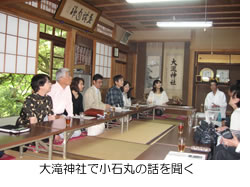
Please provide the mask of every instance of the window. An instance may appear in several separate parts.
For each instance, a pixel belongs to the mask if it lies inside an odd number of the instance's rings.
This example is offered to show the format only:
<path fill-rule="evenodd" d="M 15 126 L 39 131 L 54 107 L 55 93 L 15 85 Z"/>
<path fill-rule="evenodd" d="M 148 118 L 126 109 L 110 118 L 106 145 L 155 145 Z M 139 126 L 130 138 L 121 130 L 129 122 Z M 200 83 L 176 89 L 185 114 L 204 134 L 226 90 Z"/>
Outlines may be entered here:
<path fill-rule="evenodd" d="M 54 80 L 56 79 L 56 71 L 61 68 L 64 67 L 64 53 L 66 40 L 65 40 L 67 32 L 61 29 L 50 26 L 43 23 L 41 23 L 40 26 L 40 36 L 39 47 L 38 68 L 38 73 L 44 73 L 48 75 Z M 55 35 L 52 38 L 51 35 Z"/>
<path fill-rule="evenodd" d="M 64 30 L 58 28 L 54 28 L 53 26 L 42 23 L 40 23 L 40 32 L 45 33 L 47 34 L 56 36 L 62 38 L 66 39 L 67 32 Z"/>
<path fill-rule="evenodd" d="M 36 8 L 38 8 L 51 13 L 53 14 L 55 13 L 58 6 L 58 4 L 60 0 L 57 0 L 57 1 L 57 3 L 55 3 L 48 0 L 43 0 L 39 1 L 29 1 L 25 2 L 25 4 L 32 6 Z"/>
<path fill-rule="evenodd" d="M 36 74 L 37 39 L 37 34 L 38 24 L 32 21 L 24 19 L 23 18 L 4 13 L 5 12 L 0 12 L 0 26 L 1 24 L 0 31 L 0 72 L 10 73 L 25 74 Z"/>
<path fill-rule="evenodd" d="M 108 45 L 103 44 L 98 42 L 96 42 L 96 51 L 95 68 L 95 74 L 99 73 L 100 74 L 105 78 L 110 78 L 111 76 L 111 71 L 112 47 Z"/>

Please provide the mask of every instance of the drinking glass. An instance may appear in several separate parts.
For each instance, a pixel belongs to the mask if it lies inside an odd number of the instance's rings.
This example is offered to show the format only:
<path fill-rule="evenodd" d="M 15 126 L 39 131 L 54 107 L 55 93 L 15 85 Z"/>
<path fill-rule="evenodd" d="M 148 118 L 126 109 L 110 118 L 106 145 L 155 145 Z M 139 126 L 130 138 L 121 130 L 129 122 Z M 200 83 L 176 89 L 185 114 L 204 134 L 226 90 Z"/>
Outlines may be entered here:
<path fill-rule="evenodd" d="M 179 137 L 178 142 L 178 151 L 180 152 L 184 152 L 185 148 L 185 138 L 183 137 Z"/>
<path fill-rule="evenodd" d="M 181 123 L 178 125 L 178 130 L 179 134 L 182 134 L 183 133 L 184 125 L 185 124 Z"/>
<path fill-rule="evenodd" d="M 70 126 L 71 121 L 71 117 L 70 116 L 66 116 L 65 120 L 66 118 L 66 125 L 67 127 Z"/>
<path fill-rule="evenodd" d="M 80 121 L 84 121 L 84 112 L 80 112 Z"/>

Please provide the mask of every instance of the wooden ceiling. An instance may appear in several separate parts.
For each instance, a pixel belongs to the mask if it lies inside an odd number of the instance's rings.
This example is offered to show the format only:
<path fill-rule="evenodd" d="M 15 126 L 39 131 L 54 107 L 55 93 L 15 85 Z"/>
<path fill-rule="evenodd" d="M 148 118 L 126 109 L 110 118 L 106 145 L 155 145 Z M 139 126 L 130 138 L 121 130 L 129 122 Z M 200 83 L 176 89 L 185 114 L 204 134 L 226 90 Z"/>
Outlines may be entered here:
<path fill-rule="evenodd" d="M 204 21 L 205 19 L 209 21 L 213 21 L 213 27 L 220 28 L 240 28 L 240 0 L 207 0 L 207 6 L 205 6 L 205 0 L 179 0 L 175 2 L 171 2 L 130 4 L 125 1 L 127 0 L 82 0 L 92 5 L 102 11 L 102 16 L 108 19 L 124 28 L 124 29 L 132 31 L 143 30 L 156 30 L 161 29 L 156 26 L 156 21 L 173 21 L 174 19 L 177 21 Z M 20 2 L 29 1 L 30 0 L 14 0 L 10 1 L 0 1 L 0 5 L 3 4 L 11 4 Z M 48 0 L 58 4 L 59 4 L 60 0 Z"/>
<path fill-rule="evenodd" d="M 161 29 L 156 26 L 156 21 L 173 21 L 174 18 L 177 21 L 205 21 L 205 0 L 186 0 L 173 2 L 138 4 L 130 4 L 123 0 L 83 0 L 85 1 L 102 11 L 102 15 L 110 20 L 126 29 L 131 31 L 142 30 L 148 30 Z M 240 0 L 207 0 L 206 19 L 209 21 L 213 21 L 213 27 L 228 28 L 240 28 Z"/>

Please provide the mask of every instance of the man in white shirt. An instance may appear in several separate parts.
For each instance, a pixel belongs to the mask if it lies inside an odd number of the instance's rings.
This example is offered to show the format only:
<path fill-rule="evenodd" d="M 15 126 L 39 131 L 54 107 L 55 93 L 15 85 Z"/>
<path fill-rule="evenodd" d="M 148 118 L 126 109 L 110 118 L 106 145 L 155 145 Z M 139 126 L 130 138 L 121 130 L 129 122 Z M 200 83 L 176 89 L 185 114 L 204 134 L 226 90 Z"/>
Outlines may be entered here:
<path fill-rule="evenodd" d="M 209 110 L 218 108 L 219 109 L 221 114 L 221 118 L 225 118 L 226 116 L 226 108 L 227 106 L 226 97 L 224 93 L 225 92 L 220 91 L 217 87 L 218 84 L 216 80 L 211 80 L 210 83 L 210 87 L 212 91 L 208 93 L 205 99 L 205 105 L 204 103 L 205 108 L 209 109 L 211 109 Z"/>
<path fill-rule="evenodd" d="M 93 77 L 93 85 L 89 88 L 87 90 L 84 95 L 84 109 L 85 111 L 91 108 L 99 109 L 104 110 L 106 110 L 110 108 L 110 105 L 108 104 L 104 104 L 101 100 L 101 94 L 99 89 L 101 88 L 103 81 L 103 77 L 99 74 L 95 74 Z"/>
<path fill-rule="evenodd" d="M 53 112 L 58 115 L 59 115 L 63 114 L 66 109 L 68 116 L 73 116 L 73 109 L 72 96 L 70 88 L 70 85 L 72 81 L 72 77 L 70 75 L 69 69 L 65 68 L 60 68 L 56 73 L 56 83 L 52 85 L 51 90 L 51 91 L 47 94 L 51 96 L 53 103 Z"/>
<path fill-rule="evenodd" d="M 73 116 L 73 109 L 72 96 L 70 88 L 70 85 L 72 81 L 72 77 L 70 75 L 69 69 L 65 68 L 60 68 L 56 73 L 56 83 L 52 85 L 51 90 L 51 91 L 47 94 L 51 96 L 53 104 L 53 112 L 58 116 L 63 117 L 63 114 L 66 109 L 68 116 L 72 117 Z M 58 142 L 62 141 L 63 135 L 64 134 L 60 134 L 60 138 L 57 134 L 55 137 L 55 141 Z M 81 135 L 81 131 L 79 130 L 76 131 L 75 130 L 72 136 L 72 137 L 76 137 Z"/>

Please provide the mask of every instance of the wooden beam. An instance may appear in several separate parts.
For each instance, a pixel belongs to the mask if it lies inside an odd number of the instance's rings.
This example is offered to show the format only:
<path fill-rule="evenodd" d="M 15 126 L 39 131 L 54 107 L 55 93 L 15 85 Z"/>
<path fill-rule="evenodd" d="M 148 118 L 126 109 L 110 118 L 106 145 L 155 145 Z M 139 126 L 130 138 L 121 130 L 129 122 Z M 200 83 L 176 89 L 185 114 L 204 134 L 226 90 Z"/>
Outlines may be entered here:
<path fill-rule="evenodd" d="M 177 9 L 190 9 L 205 8 L 205 6 L 203 5 L 199 5 L 195 6 L 165 6 L 149 8 L 135 8 L 125 9 L 111 10 L 101 11 L 106 14 L 112 13 L 129 12 L 134 12 L 143 11 L 160 10 Z M 240 7 L 240 4 L 227 4 L 225 5 L 208 5 L 207 8 L 221 8 L 236 7 Z"/>
<path fill-rule="evenodd" d="M 124 2 L 120 3 L 112 3 L 98 4 L 93 6 L 99 8 L 104 7 L 108 7 L 121 6 L 128 5 L 128 3 Z"/>
<path fill-rule="evenodd" d="M 108 17 L 112 19 L 113 18 L 117 19 L 118 18 L 128 18 L 141 17 L 150 16 L 148 17 L 153 16 L 170 16 L 187 15 L 204 15 L 204 12 L 192 12 L 184 13 L 178 12 L 180 13 L 172 13 L 156 14 L 158 13 L 154 14 L 139 14 L 123 15 L 115 15 L 109 16 L 107 15 Z M 223 14 L 221 15 L 226 14 L 240 14 L 240 11 L 221 11 L 219 12 L 209 12 L 205 13 L 208 15 Z"/>
<path fill-rule="evenodd" d="M 166 28 L 161 28 L 158 27 L 154 28 L 150 28 L 136 29 L 129 29 L 132 31 L 156 31 L 163 30 L 161 31 L 166 30 L 168 29 Z M 217 26 L 212 28 L 227 29 L 238 29 L 241 27 L 239 26 Z M 175 39 L 174 41 L 176 41 Z"/>
<path fill-rule="evenodd" d="M 166 21 L 166 19 L 157 19 L 151 18 L 153 19 L 147 19 L 133 20 L 135 19 L 131 20 L 127 20 L 115 21 L 114 19 L 115 22 L 119 24 L 124 23 L 139 22 L 155 21 Z M 221 17 L 211 18 L 207 17 L 207 20 L 225 20 L 240 19 L 240 17 Z M 204 17 L 199 17 L 201 18 L 193 18 L 177 19 L 178 20 L 182 20 L 180 21 L 189 20 L 191 21 L 196 20 L 204 20 Z M 122 26 L 125 27 L 125 25 Z"/>

